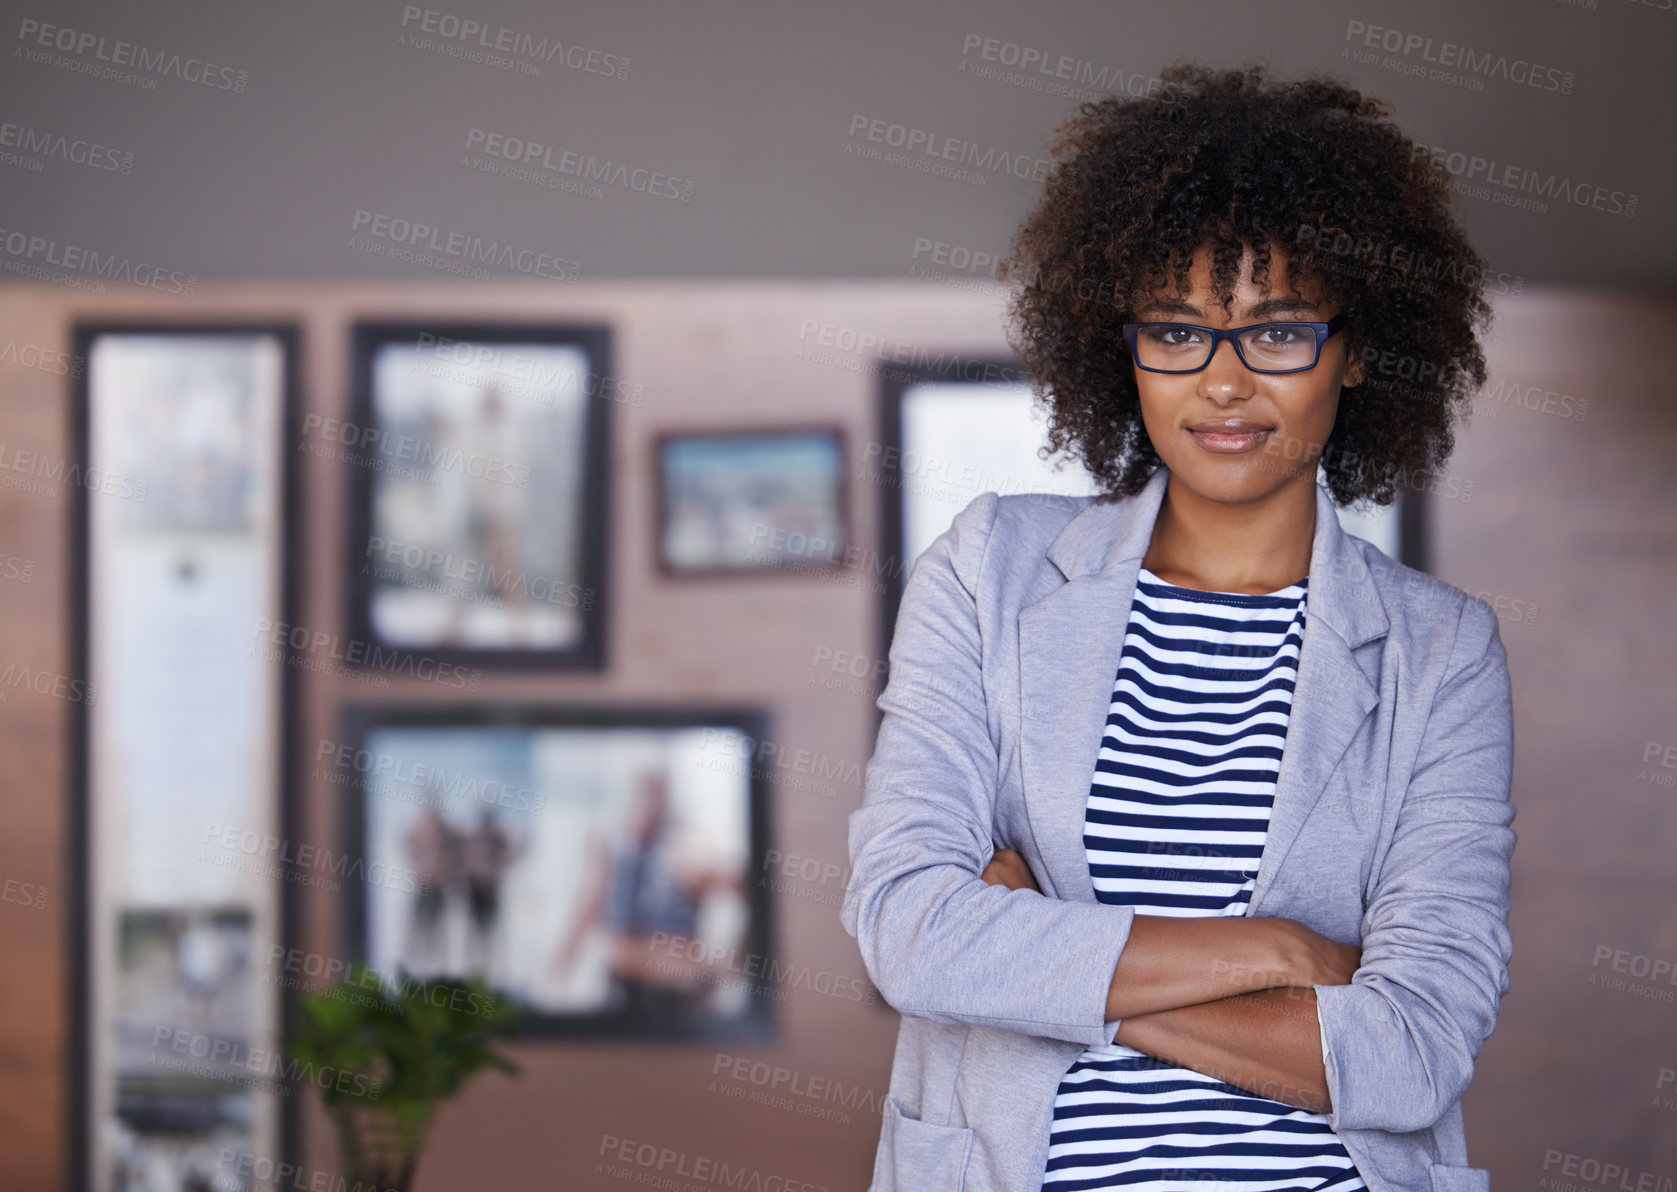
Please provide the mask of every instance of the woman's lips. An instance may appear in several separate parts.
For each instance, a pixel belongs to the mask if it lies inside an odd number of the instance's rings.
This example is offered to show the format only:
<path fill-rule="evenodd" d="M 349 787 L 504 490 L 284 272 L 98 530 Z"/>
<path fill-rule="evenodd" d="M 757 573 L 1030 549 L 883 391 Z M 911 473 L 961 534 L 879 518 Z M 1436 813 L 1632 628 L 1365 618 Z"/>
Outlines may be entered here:
<path fill-rule="evenodd" d="M 1270 429 L 1236 430 L 1200 430 L 1188 428 L 1190 434 L 1203 449 L 1216 453 L 1241 453 L 1254 449 L 1272 433 Z"/>

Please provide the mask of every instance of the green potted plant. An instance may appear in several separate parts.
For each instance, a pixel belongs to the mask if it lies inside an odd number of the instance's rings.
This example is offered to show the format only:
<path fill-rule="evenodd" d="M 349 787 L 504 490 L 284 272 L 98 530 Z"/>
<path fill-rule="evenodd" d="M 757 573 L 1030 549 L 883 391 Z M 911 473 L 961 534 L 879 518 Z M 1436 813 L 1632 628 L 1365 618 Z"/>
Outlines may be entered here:
<path fill-rule="evenodd" d="M 357 963 L 336 986 L 294 996 L 296 1026 L 287 1042 L 287 1054 L 300 1064 L 312 1065 L 324 1107 L 337 1124 L 346 1176 L 356 1187 L 404 1192 L 411 1186 L 417 1162 L 438 1103 L 455 1092 L 474 1074 L 488 1066 L 513 1075 L 520 1070 L 492 1047 L 493 1038 L 514 1035 L 519 1008 L 496 996 L 482 978 L 415 980 L 400 971 L 393 987 L 367 966 Z"/>

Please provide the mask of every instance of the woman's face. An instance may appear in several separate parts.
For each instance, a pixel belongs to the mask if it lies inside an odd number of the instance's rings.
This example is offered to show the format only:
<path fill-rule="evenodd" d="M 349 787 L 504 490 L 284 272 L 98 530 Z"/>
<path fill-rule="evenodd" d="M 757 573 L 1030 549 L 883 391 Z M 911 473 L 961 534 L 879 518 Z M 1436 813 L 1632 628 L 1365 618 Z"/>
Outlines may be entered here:
<path fill-rule="evenodd" d="M 1199 372 L 1171 375 L 1134 369 L 1145 428 L 1157 453 L 1178 481 L 1208 500 L 1241 503 L 1257 501 L 1294 482 L 1314 485 L 1318 458 L 1334 425 L 1341 386 L 1355 386 L 1363 378 L 1360 362 L 1347 362 L 1345 328 L 1324 341 L 1315 368 L 1281 375 L 1253 372 L 1240 361 L 1232 342 L 1220 342 L 1210 362 Z M 1192 260 L 1188 293 L 1161 290 L 1138 298 L 1130 321 L 1185 322 L 1219 329 L 1286 320 L 1325 322 L 1338 312 L 1309 277 L 1301 294 L 1287 288 L 1284 250 L 1274 246 L 1268 273 L 1272 289 L 1260 289 L 1251 279 L 1254 254 L 1249 245 L 1242 260 L 1230 315 L 1213 296 L 1209 248 L 1202 247 Z"/>

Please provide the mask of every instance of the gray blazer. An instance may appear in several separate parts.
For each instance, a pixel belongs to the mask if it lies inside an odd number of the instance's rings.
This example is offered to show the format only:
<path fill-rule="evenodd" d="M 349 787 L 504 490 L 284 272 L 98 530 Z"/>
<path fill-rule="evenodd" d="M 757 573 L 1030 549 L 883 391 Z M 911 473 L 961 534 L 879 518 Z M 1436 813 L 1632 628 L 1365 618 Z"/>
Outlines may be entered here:
<path fill-rule="evenodd" d="M 902 1016 L 870 1192 L 1040 1192 L 1057 1083 L 1084 1048 L 1113 1040 L 1118 1023 L 1104 1018 L 1107 990 L 1135 911 L 1096 899 L 1082 839 L 1085 811 L 1138 573 L 1169 476 L 1162 465 L 1141 494 L 1113 503 L 1050 494 L 979 495 L 912 565 L 900 606 L 875 751 L 866 770 L 862 806 L 849 816 L 850 879 L 840 913 L 873 982 Z M 1489 1171 L 1468 1165 L 1460 1100 L 1508 986 L 1512 739 L 1511 685 L 1496 617 L 1488 603 L 1396 561 L 1341 527 L 1328 489 L 1318 485 L 1304 637 L 1277 790 L 1248 914 L 1295 918 L 1329 938 L 1362 946 L 1362 963 L 1350 985 L 1315 985 L 1333 1127 L 1373 1192 L 1489 1192 Z M 1043 892 L 987 884 L 979 876 L 998 846 L 1020 851 Z"/>

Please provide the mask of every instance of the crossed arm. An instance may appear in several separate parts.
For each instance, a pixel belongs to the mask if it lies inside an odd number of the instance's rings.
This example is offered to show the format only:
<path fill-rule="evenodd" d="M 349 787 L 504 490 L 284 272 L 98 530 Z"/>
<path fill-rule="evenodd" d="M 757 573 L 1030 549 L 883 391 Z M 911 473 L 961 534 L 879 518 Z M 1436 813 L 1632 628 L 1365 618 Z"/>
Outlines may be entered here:
<path fill-rule="evenodd" d="M 1164 1061 L 1193 1069 L 1265 1097 L 1314 1112 L 1331 1111 L 1313 984 L 1348 984 L 1360 961 L 1361 949 L 1329 940 L 1292 919 L 1136 915 L 1115 970 L 1106 1008 L 1107 1020 L 1122 1019 L 1114 1040 Z M 1040 891 L 1018 852 L 1000 848 L 980 876 L 989 884 Z"/>

